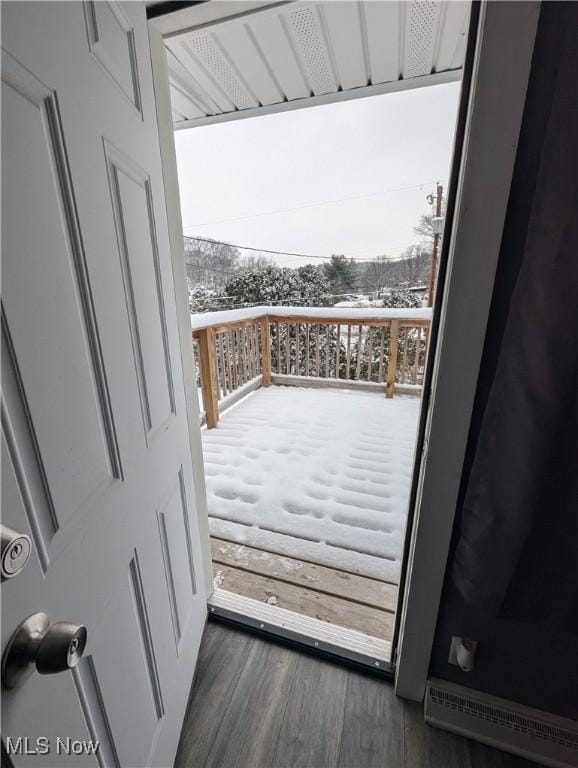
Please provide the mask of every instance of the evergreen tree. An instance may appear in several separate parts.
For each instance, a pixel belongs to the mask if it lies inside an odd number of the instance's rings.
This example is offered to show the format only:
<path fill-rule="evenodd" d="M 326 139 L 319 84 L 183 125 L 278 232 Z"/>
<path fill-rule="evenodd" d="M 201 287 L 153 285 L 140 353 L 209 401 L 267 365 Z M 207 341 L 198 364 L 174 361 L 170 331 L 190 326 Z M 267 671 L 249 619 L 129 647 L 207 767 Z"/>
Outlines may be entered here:
<path fill-rule="evenodd" d="M 343 255 L 332 255 L 330 262 L 323 265 L 324 272 L 329 284 L 332 295 L 337 296 L 343 295 L 350 292 L 354 289 L 357 282 L 357 273 L 355 263 L 350 258 L 349 260 Z"/>

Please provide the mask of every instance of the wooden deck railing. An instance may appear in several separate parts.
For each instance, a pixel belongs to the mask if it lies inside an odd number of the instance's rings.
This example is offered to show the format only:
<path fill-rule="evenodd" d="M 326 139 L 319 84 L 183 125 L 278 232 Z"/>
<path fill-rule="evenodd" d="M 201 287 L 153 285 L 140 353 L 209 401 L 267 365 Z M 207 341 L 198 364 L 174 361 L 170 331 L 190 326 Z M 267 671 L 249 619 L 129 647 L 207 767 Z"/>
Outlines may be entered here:
<path fill-rule="evenodd" d="M 209 428 L 217 425 L 220 412 L 255 388 L 272 384 L 360 388 L 385 392 L 387 397 L 393 397 L 395 392 L 416 393 L 421 392 L 428 344 L 429 324 L 428 311 L 408 310 L 406 316 L 398 310 L 358 311 L 314 310 L 287 308 L 255 308 L 244 318 L 234 311 L 194 316 L 193 339 L 196 350 L 198 384 L 202 393 L 202 417 Z"/>

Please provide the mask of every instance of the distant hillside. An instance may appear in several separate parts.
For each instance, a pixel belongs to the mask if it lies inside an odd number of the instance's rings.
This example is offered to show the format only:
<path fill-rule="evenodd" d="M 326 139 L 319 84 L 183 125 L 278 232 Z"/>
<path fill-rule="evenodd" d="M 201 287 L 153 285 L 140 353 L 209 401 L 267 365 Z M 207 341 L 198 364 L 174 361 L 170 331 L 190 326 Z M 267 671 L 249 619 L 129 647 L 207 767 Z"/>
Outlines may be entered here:
<path fill-rule="evenodd" d="M 413 255 L 394 261 L 387 258 L 365 262 L 358 262 L 354 265 L 357 276 L 356 292 L 366 294 L 390 288 L 401 288 L 413 286 L 419 284 L 428 284 L 430 276 L 431 262 L 431 253 L 417 246 Z"/>

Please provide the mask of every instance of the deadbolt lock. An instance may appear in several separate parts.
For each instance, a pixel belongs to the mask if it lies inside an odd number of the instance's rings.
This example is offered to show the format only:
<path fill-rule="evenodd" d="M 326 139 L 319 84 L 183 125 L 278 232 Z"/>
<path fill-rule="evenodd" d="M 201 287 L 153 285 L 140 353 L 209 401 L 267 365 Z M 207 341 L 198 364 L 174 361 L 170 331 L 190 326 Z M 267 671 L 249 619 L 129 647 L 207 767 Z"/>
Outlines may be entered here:
<path fill-rule="evenodd" d="M 27 535 L 19 533 L 4 525 L 1 525 L 1 545 L 0 560 L 1 580 L 2 582 L 15 576 L 23 569 L 29 558 L 31 550 L 31 543 L 30 539 Z"/>

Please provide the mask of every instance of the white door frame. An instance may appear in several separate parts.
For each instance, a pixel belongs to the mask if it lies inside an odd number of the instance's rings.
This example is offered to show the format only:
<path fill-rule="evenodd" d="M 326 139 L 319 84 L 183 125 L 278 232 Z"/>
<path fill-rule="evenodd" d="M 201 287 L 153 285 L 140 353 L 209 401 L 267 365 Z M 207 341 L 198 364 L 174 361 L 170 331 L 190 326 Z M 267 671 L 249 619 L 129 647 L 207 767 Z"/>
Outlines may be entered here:
<path fill-rule="evenodd" d="M 207 598 L 213 593 L 213 580 L 206 490 L 200 428 L 200 417 L 187 290 L 185 258 L 176 157 L 173 131 L 168 72 L 164 43 L 161 35 L 152 22 L 148 22 L 153 79 L 165 197 L 179 333 L 179 337 L 192 461 L 196 511 L 201 539 L 202 563 Z"/>
<path fill-rule="evenodd" d="M 484 342 L 525 101 L 541 2 L 524 2 L 484 2 L 481 6 L 466 125 L 457 185 L 454 221 L 446 234 L 450 237 L 446 278 L 440 305 L 439 342 L 436 347 L 415 506 L 402 608 L 394 690 L 400 696 L 418 701 L 423 700 L 437 621 Z"/>
<path fill-rule="evenodd" d="M 523 2 L 482 2 L 464 141 L 459 172 L 453 228 L 450 234 L 447 273 L 441 305 L 439 328 L 440 342 L 436 349 L 415 508 L 402 609 L 395 684 L 397 695 L 418 701 L 423 699 L 441 596 L 460 481 L 483 347 L 528 81 L 540 5 L 538 0 Z M 196 501 L 202 535 L 207 591 L 213 591 L 207 510 L 194 369 L 185 275 L 185 263 L 167 66 L 161 34 L 152 20 L 149 29 L 175 284 L 178 305 L 180 338 L 195 475 Z"/>

